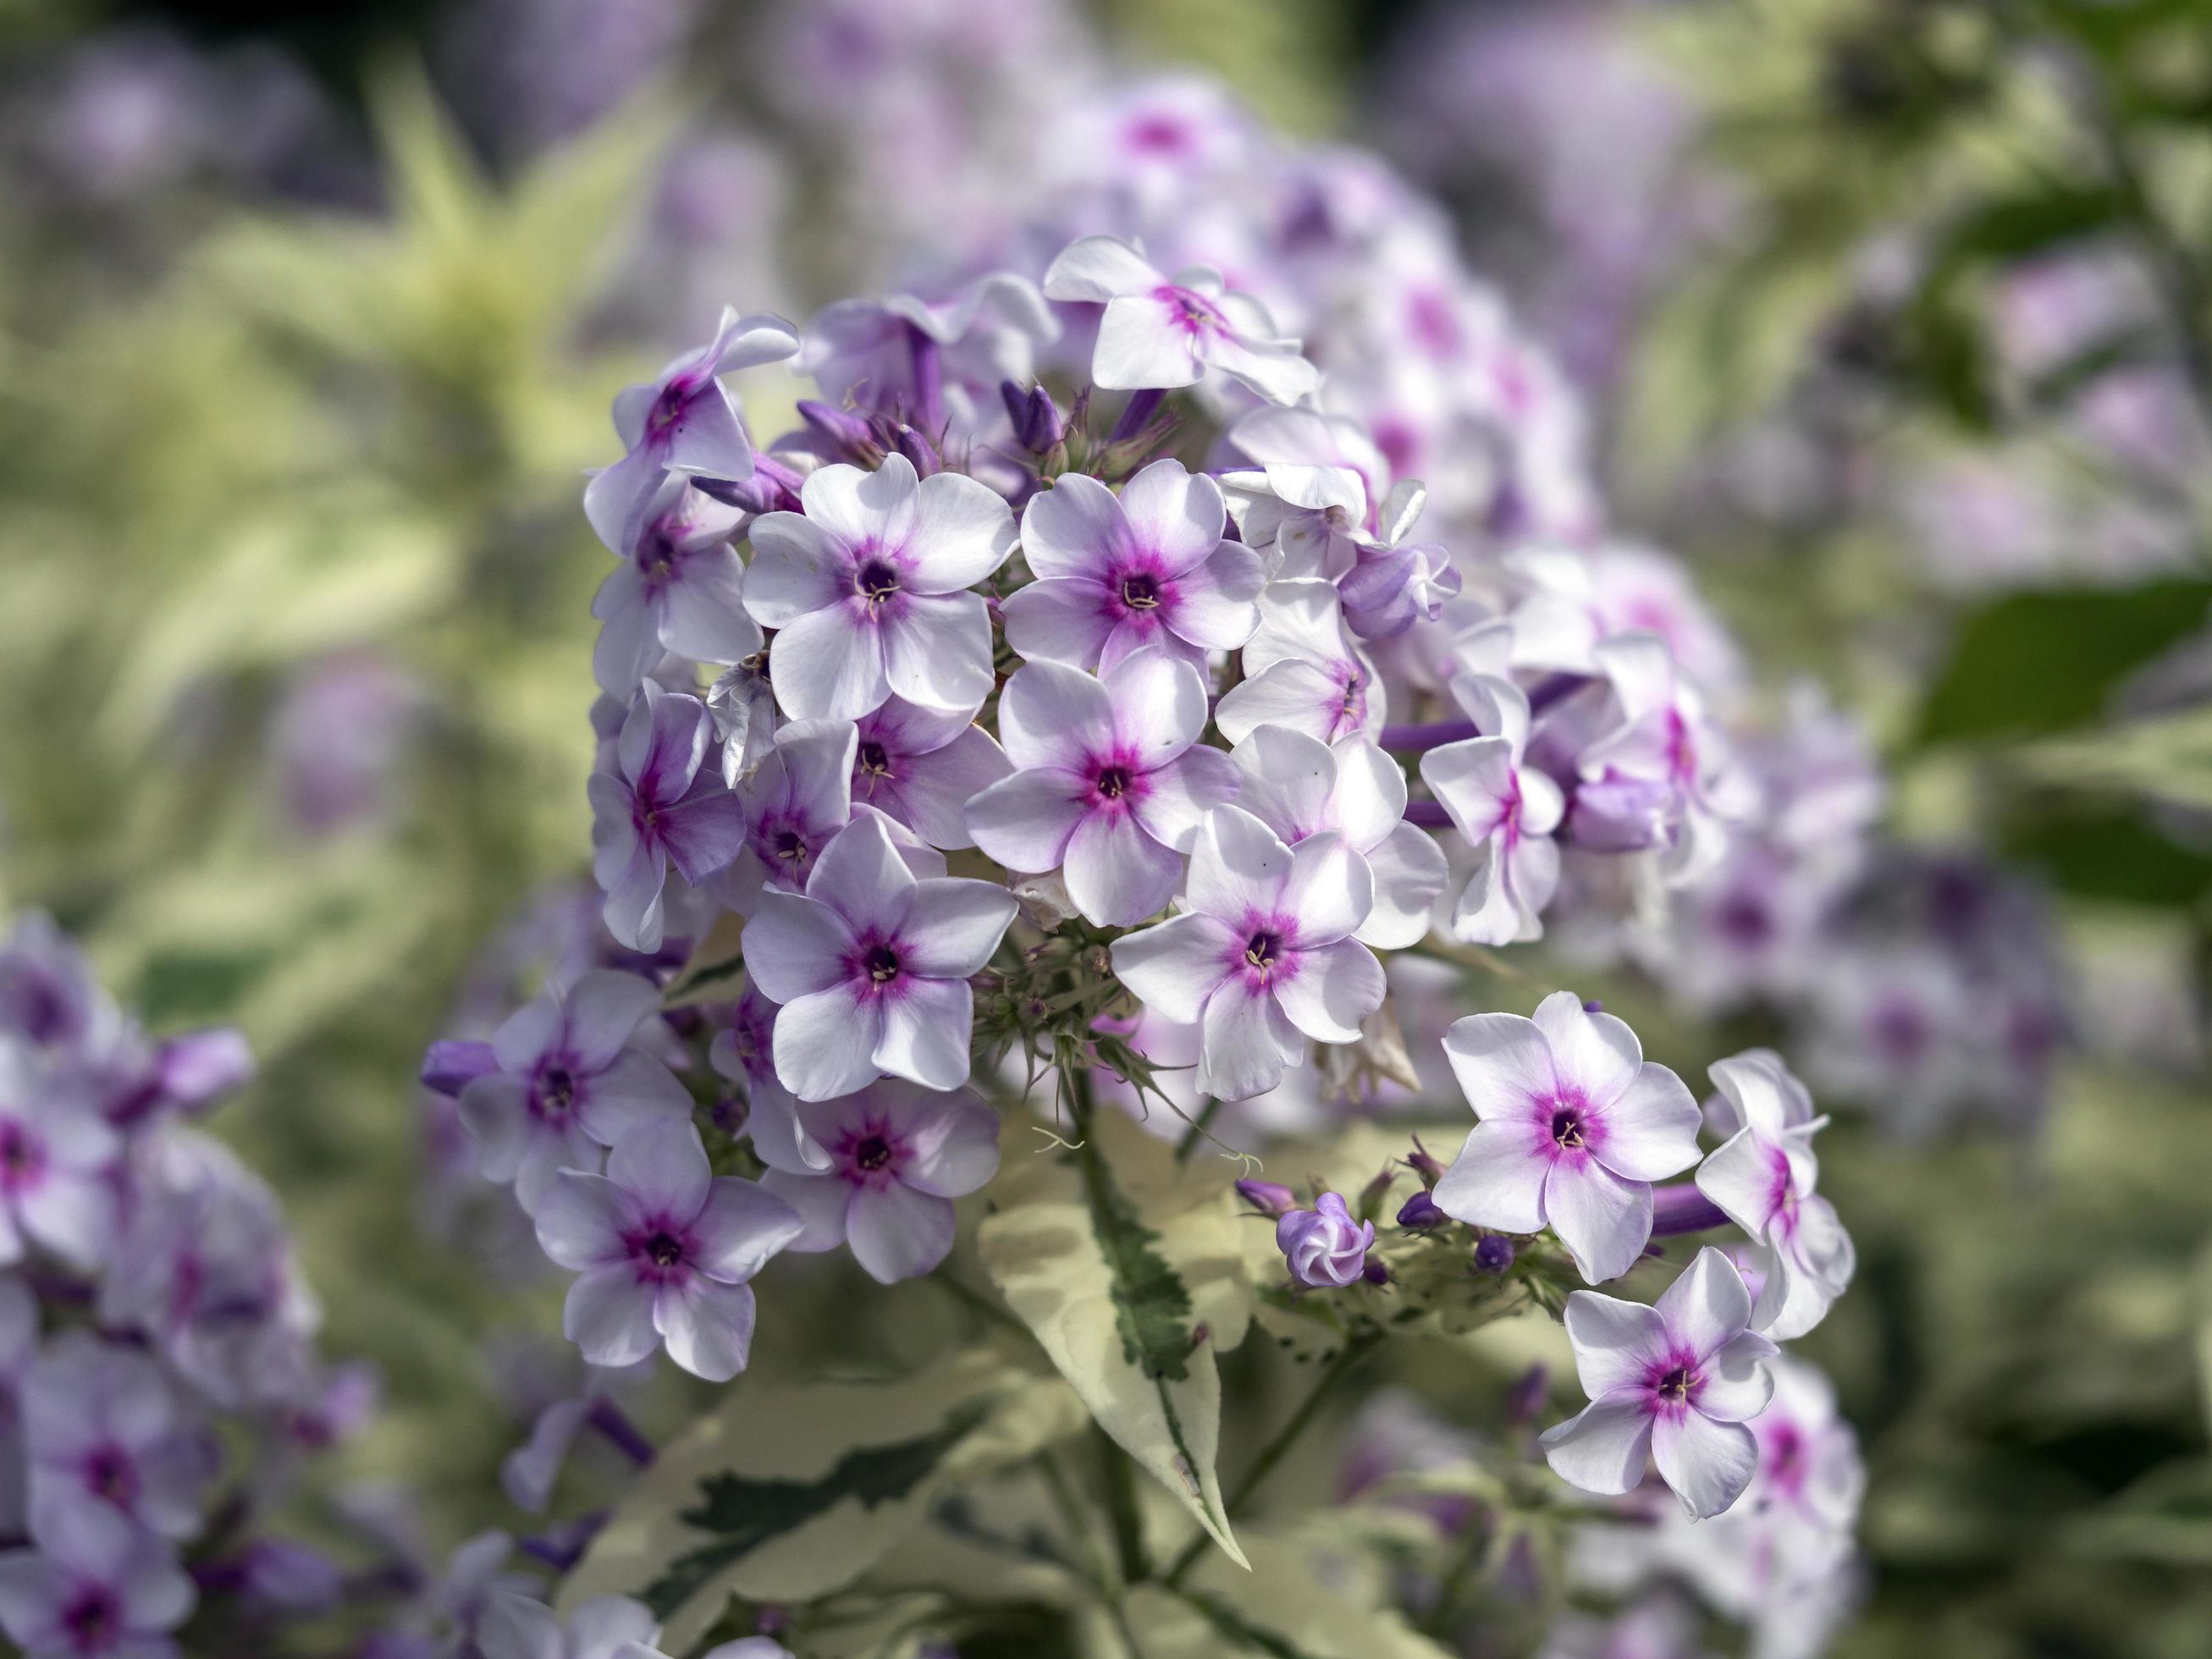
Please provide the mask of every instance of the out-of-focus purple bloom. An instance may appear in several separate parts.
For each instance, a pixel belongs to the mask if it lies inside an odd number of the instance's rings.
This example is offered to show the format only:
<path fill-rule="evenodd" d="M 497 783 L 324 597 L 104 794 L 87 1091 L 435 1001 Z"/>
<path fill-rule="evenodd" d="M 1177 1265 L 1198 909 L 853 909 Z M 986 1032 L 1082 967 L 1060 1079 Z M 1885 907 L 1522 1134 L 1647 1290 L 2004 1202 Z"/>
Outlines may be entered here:
<path fill-rule="evenodd" d="M 761 629 L 744 608 L 744 565 L 732 544 L 747 515 L 696 489 L 684 474 L 667 477 L 625 526 L 625 540 L 611 548 L 621 561 L 605 580 L 592 599 L 592 612 L 604 623 L 592 658 L 594 676 L 603 689 L 617 696 L 629 697 L 665 652 L 700 663 L 733 665 L 757 653 L 764 643 Z"/>
<path fill-rule="evenodd" d="M 745 845 L 743 809 L 715 769 L 703 765 L 714 728 L 705 707 L 695 697 L 662 691 L 648 680 L 623 721 L 611 767 L 593 773 L 587 787 L 594 812 L 594 876 L 606 896 L 603 913 L 609 931 L 626 947 L 651 952 L 660 945 L 664 927 L 664 890 L 670 866 L 695 886 L 728 866 Z"/>

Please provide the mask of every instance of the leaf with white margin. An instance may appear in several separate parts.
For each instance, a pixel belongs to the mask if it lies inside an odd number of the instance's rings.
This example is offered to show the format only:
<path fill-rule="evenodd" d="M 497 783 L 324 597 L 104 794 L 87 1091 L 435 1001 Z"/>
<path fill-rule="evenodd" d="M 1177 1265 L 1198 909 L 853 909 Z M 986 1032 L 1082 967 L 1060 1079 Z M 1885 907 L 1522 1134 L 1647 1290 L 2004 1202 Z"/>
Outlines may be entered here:
<path fill-rule="evenodd" d="M 1168 1147 L 1115 1110 L 1097 1113 L 1087 1147 L 1067 1159 L 1031 1161 L 991 1189 L 1000 1208 L 978 1231 L 979 1254 L 994 1282 L 1091 1411 L 1097 1424 L 1187 1509 L 1210 1536 L 1241 1566 L 1245 1559 L 1231 1531 L 1216 1473 L 1221 1395 L 1215 1355 L 1242 1342 L 1252 1313 L 1251 1282 L 1218 1176 L 1176 1165 Z"/>
<path fill-rule="evenodd" d="M 947 1486 L 1021 1460 L 1081 1427 L 1081 1407 L 1057 1380 L 993 1351 L 972 1350 L 918 1376 L 890 1382 L 812 1382 L 801 1385 L 736 1384 L 718 1406 L 646 1469 L 563 1585 L 558 1605 L 564 1613 L 590 1596 L 617 1593 L 642 1599 L 665 1624 L 665 1644 L 680 1652 L 705 1632 L 732 1595 L 787 1604 L 811 1600 L 848 1585 L 900 1542 Z"/>
<path fill-rule="evenodd" d="M 1330 1546 L 1326 1532 L 1269 1534 L 1259 1530 L 1248 1538 L 1250 1572 L 1229 1573 L 1217 1562 L 1205 1562 L 1180 1592 L 1148 1583 L 1133 1589 L 1127 1606 L 1128 1622 L 1147 1659 L 1222 1659 L 1222 1656 L 1249 1652 L 1277 1659 L 1449 1659 L 1448 1650 L 1417 1632 L 1389 1603 L 1389 1587 L 1375 1568 Z"/>

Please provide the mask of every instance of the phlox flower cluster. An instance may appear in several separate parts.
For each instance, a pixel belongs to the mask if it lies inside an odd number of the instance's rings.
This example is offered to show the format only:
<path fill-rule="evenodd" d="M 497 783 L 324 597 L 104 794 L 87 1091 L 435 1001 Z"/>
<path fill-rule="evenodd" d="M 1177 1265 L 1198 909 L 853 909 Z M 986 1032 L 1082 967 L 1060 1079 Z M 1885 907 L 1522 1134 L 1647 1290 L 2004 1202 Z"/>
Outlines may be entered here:
<path fill-rule="evenodd" d="M 1476 1120 L 1449 1165 L 1413 1149 L 1419 1191 L 1383 1207 L 1394 1170 L 1362 1194 L 1243 1183 L 1276 1229 L 1284 1304 L 1329 1299 L 1341 1324 L 1430 1283 L 1562 1314 L 1589 1405 L 1542 1438 L 1553 1469 L 1586 1492 L 1620 1498 L 1656 1474 L 1698 1518 L 1729 1512 L 1753 1484 L 1779 1344 L 1816 1325 L 1851 1276 L 1850 1239 L 1817 1188 L 1810 1097 L 1776 1055 L 1757 1051 L 1715 1066 L 1708 1108 L 1618 1019 L 1563 991 L 1522 1014 L 1475 1012 L 1393 969 L 1418 951 L 1458 967 L 1547 935 L 1619 939 L 1723 876 L 1749 836 L 1786 834 L 1747 742 L 1741 658 L 1666 556 L 1611 541 L 1583 473 L 1573 399 L 1457 259 L 1437 213 L 1364 157 L 1285 152 L 1212 89 L 1181 82 L 1116 87 L 1061 112 L 1039 165 L 1054 186 L 936 267 L 964 274 L 833 304 L 805 327 L 726 308 L 710 338 L 614 399 L 615 445 L 583 500 L 614 564 L 599 593 L 591 863 L 604 935 L 487 1034 L 438 1044 L 423 1072 L 569 1284 L 562 1326 L 592 1375 L 541 1421 L 509 1485 L 541 1507 L 563 1446 L 586 1424 L 620 1437 L 603 1406 L 616 1376 L 653 1358 L 719 1383 L 750 1362 L 757 1280 L 786 1253 L 841 1251 L 885 1285 L 936 1271 L 1000 1161 L 1000 1103 L 1048 1112 L 1104 1085 L 1205 1115 L 1322 1076 L 1336 1098 L 1455 1077 Z M 1735 1227 L 1735 1255 L 1707 1247 L 1651 1302 L 1598 1292 L 1656 1254 L 1654 1237 Z M 798 374 L 797 427 L 769 438 L 746 422 L 749 388 Z"/>
<path fill-rule="evenodd" d="M 354 1430 L 374 1406 L 374 1378 L 319 1357 L 317 1304 L 300 1276 L 275 1195 L 195 1121 L 251 1079 L 254 1063 L 240 1033 L 222 1029 L 152 1037 L 108 995 L 75 945 L 42 913 L 23 914 L 0 940 L 0 1627 L 29 1659 L 154 1659 L 177 1655 L 185 1626 L 230 1651 L 259 1647 L 291 1621 L 324 1614 L 349 1592 L 339 1562 L 272 1528 L 271 1511 L 295 1486 L 301 1461 Z"/>

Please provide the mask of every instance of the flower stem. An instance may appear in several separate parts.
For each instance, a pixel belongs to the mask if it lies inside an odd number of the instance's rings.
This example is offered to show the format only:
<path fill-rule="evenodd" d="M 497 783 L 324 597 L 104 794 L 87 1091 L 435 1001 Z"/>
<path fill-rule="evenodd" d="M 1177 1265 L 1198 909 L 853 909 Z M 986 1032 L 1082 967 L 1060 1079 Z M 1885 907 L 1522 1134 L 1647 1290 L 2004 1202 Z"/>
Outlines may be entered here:
<path fill-rule="evenodd" d="M 1382 1340 L 1381 1332 L 1368 1328 L 1352 1334 L 1330 1363 L 1311 1390 L 1261 1453 L 1224 1503 L 1224 1513 L 1232 1518 L 1238 1515 L 1314 1420 L 1330 1394 Z M 1163 1582 L 1170 1589 L 1179 1586 L 1212 1541 L 1203 1532 L 1191 1540 L 1172 1563 Z"/>
<path fill-rule="evenodd" d="M 586 1413 L 586 1422 L 615 1446 L 637 1467 L 642 1468 L 653 1462 L 656 1449 L 619 1406 L 605 1395 L 593 1400 Z"/>

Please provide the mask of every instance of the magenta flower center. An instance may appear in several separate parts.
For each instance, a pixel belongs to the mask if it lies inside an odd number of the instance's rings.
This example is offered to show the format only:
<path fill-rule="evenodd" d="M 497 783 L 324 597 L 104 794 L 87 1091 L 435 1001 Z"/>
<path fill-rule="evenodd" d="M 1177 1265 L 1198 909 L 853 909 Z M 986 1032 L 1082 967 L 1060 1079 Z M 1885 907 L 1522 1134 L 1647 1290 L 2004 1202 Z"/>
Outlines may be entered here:
<path fill-rule="evenodd" d="M 879 607 L 901 592 L 901 582 L 898 570 L 886 559 L 878 557 L 866 560 L 857 568 L 853 579 L 854 593 L 872 609 Z"/>
<path fill-rule="evenodd" d="M 104 1445 L 94 1449 L 86 1460 L 82 1474 L 87 1489 L 96 1496 L 120 1507 L 128 1507 L 135 1497 L 137 1485 L 133 1464 L 128 1455 L 117 1447 Z"/>
<path fill-rule="evenodd" d="M 677 377 L 663 389 L 656 399 L 648 416 L 648 429 L 657 434 L 674 425 L 681 417 L 695 390 L 690 376 Z"/>
<path fill-rule="evenodd" d="M 1175 325 L 1193 337 L 1217 331 L 1227 332 L 1221 314 L 1204 296 L 1190 289 L 1170 285 L 1155 291 L 1155 297 L 1165 306 Z"/>
<path fill-rule="evenodd" d="M 666 1231 L 656 1231 L 645 1243 L 642 1252 L 653 1266 L 665 1269 L 674 1266 L 683 1259 L 684 1250 L 680 1242 Z"/>
<path fill-rule="evenodd" d="M 1284 941 L 1277 932 L 1262 929 L 1251 933 L 1245 943 L 1244 960 L 1263 976 L 1271 975 L 1279 964 L 1284 954 Z"/>
<path fill-rule="evenodd" d="M 1109 766 L 1101 770 L 1096 781 L 1095 787 L 1099 795 L 1109 800 L 1120 800 L 1128 790 L 1130 780 L 1127 769 L 1118 766 Z"/>
<path fill-rule="evenodd" d="M 890 1164 L 894 1154 L 888 1139 L 881 1134 L 870 1134 L 860 1140 L 854 1150 L 854 1162 L 859 1170 L 870 1173 L 879 1171 Z"/>
<path fill-rule="evenodd" d="M 112 1592 L 104 1586 L 86 1586 L 63 1612 L 62 1623 L 83 1652 L 99 1652 L 120 1629 L 120 1610 Z"/>
<path fill-rule="evenodd" d="M 886 985 L 897 977 L 901 970 L 900 960 L 896 952 L 889 945 L 877 945 L 863 953 L 861 962 L 872 982 L 878 986 Z"/>
<path fill-rule="evenodd" d="M 576 1079 L 565 1065 L 556 1063 L 543 1069 L 539 1074 L 537 1097 L 538 1104 L 548 1115 L 557 1115 L 566 1113 L 574 1103 L 576 1092 Z"/>
<path fill-rule="evenodd" d="M 1687 1404 L 1693 1385 L 1693 1376 L 1688 1368 L 1678 1366 L 1666 1373 L 1656 1385 L 1655 1391 L 1663 1401 L 1679 1405 Z"/>
<path fill-rule="evenodd" d="M 10 1121 L 0 1121 L 0 1189 L 17 1191 L 33 1183 L 44 1166 L 43 1146 L 21 1124 Z"/>
<path fill-rule="evenodd" d="M 1156 578 L 1148 574 L 1133 573 L 1124 577 L 1121 586 L 1121 596 L 1123 605 L 1132 610 L 1145 611 L 1157 609 L 1161 604 L 1160 586 Z"/>

